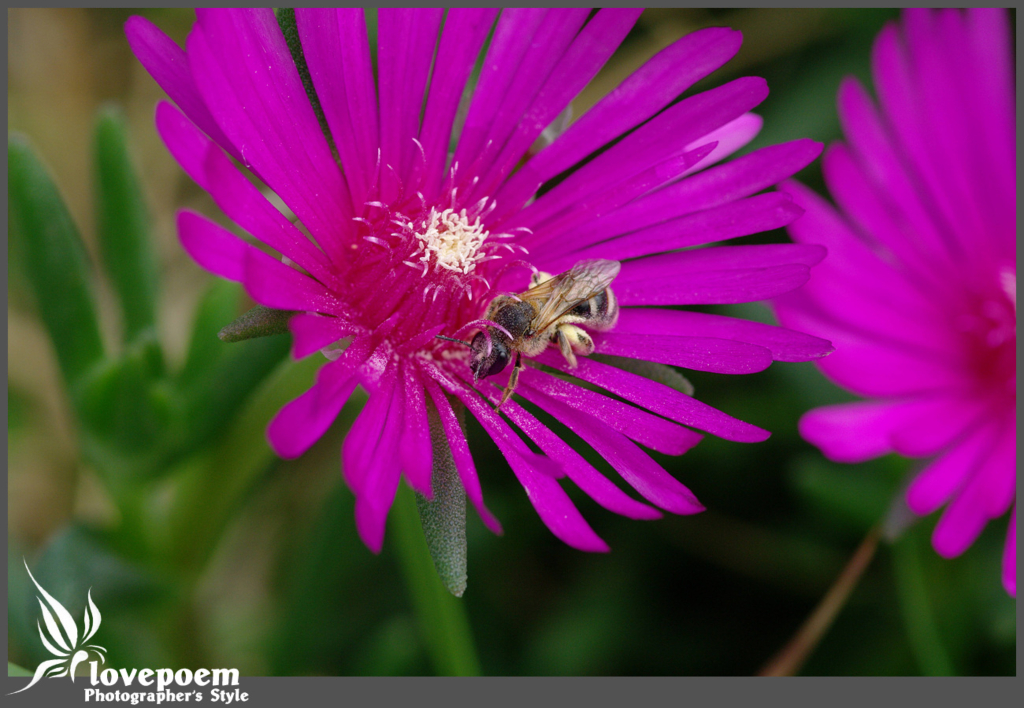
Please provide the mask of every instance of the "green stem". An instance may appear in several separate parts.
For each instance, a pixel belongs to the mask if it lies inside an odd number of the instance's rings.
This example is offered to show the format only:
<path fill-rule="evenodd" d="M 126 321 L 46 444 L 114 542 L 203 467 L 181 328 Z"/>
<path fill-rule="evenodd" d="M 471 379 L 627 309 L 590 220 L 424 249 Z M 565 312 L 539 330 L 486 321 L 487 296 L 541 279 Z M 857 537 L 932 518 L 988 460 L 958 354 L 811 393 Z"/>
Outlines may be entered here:
<path fill-rule="evenodd" d="M 955 675 L 953 664 L 944 645 L 935 620 L 920 557 L 920 534 L 918 529 L 913 529 L 893 545 L 893 563 L 898 595 L 902 614 L 913 653 L 922 672 L 929 676 L 946 676 Z"/>
<path fill-rule="evenodd" d="M 462 600 L 452 595 L 439 578 L 425 540 L 414 493 L 403 483 L 398 489 L 392 511 L 400 565 L 419 620 L 419 624 L 432 662 L 439 675 L 464 676 L 480 675 L 480 668 L 469 623 Z"/>

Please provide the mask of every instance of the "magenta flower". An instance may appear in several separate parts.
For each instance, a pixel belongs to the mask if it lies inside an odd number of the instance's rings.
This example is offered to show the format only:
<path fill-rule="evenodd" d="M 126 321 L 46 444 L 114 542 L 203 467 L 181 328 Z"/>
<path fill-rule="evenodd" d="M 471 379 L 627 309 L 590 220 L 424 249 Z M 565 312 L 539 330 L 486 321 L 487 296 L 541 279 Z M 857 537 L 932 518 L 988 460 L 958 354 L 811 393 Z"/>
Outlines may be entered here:
<path fill-rule="evenodd" d="M 657 518 L 659 510 L 626 494 L 523 406 L 523 400 L 553 416 L 594 448 L 645 500 L 664 510 L 687 515 L 703 509 L 692 493 L 636 445 L 680 455 L 702 438 L 693 428 L 736 441 L 761 442 L 769 433 L 728 416 L 667 385 L 583 355 L 572 369 L 555 345 L 528 361 L 513 398 L 494 411 L 511 369 L 475 382 L 468 347 L 436 337 L 470 337 L 496 295 L 527 290 L 533 269 L 559 274 L 588 258 L 622 262 L 611 288 L 622 308 L 614 329 L 592 333 L 594 352 L 722 373 L 758 372 L 775 360 L 807 360 L 829 352 L 830 343 L 798 332 L 730 318 L 665 308 L 675 305 L 744 302 L 772 297 L 803 284 L 825 249 L 797 244 L 684 249 L 780 227 L 802 213 L 785 193 L 756 194 L 798 171 L 817 156 L 821 146 L 805 139 L 761 150 L 727 164 L 705 169 L 752 139 L 761 121 L 748 112 L 768 95 L 762 78 L 742 78 L 673 103 L 682 92 L 726 62 L 740 48 L 740 33 L 718 27 L 690 34 L 658 54 L 552 141 L 545 133 L 607 60 L 635 23 L 640 10 L 531 9 L 527 10 L 379 10 L 376 78 L 362 10 L 297 10 L 297 26 L 310 75 L 334 145 L 326 139 L 274 15 L 270 10 L 199 10 L 184 52 L 144 18 L 129 19 L 126 32 L 137 57 L 178 105 L 160 104 L 155 123 L 172 154 L 235 223 L 283 258 L 275 258 L 194 212 L 179 213 L 182 245 L 203 268 L 244 285 L 257 303 L 299 313 L 290 320 L 296 358 L 323 350 L 328 358 L 311 390 L 285 406 L 268 426 L 269 443 L 282 458 L 298 457 L 324 433 L 358 384 L 370 395 L 342 445 L 343 475 L 355 494 L 356 524 L 362 539 L 375 552 L 381 549 L 387 515 L 402 474 L 414 489 L 430 498 L 432 466 L 428 405 L 435 407 L 468 497 L 488 527 L 500 533 L 500 525 L 484 505 L 480 481 L 452 403 L 461 402 L 493 438 L 546 525 L 567 544 L 588 551 L 607 551 L 557 481 L 565 475 L 603 507 L 632 518 Z M 294 212 L 297 224 L 277 210 L 224 153 L 242 162 Z M 491 27 L 494 34 L 464 115 L 458 107 Z M 564 372 L 604 389 L 599 393 L 557 375 Z M 569 175 L 538 197 L 538 187 Z"/>
<path fill-rule="evenodd" d="M 788 228 L 796 242 L 827 245 L 829 255 L 810 284 L 777 300 L 781 322 L 832 339 L 837 352 L 817 365 L 840 386 L 873 400 L 814 409 L 801 420 L 801 434 L 836 462 L 859 462 L 892 452 L 931 459 L 906 492 L 908 505 L 916 514 L 928 514 L 949 503 L 933 534 L 933 546 L 944 557 L 956 556 L 970 546 L 989 520 L 1004 515 L 1015 502 L 1016 456 L 1016 134 L 1013 59 L 1006 13 L 1000 10 L 907 11 L 901 24 L 887 25 L 874 45 L 873 68 L 880 111 L 857 80 L 847 79 L 838 92 L 839 113 L 848 143 L 832 145 L 823 159 L 824 177 L 840 213 L 798 183 L 784 187 L 808 213 Z M 1003 585 L 1015 597 L 1015 511 L 1010 519 L 1003 569 Z"/>

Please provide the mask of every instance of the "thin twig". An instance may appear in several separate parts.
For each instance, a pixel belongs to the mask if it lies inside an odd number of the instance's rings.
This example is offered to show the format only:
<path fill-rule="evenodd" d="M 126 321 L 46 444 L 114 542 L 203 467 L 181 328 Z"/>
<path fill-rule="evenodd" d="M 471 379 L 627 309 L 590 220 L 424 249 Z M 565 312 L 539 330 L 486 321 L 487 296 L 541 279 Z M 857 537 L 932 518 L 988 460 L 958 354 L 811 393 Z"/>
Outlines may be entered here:
<path fill-rule="evenodd" d="M 812 651 L 817 646 L 821 639 L 845 604 L 849 596 L 872 559 L 876 550 L 880 536 L 880 529 L 876 525 L 868 533 L 832 586 L 815 609 L 792 638 L 759 672 L 758 676 L 792 676 L 796 674 Z"/>

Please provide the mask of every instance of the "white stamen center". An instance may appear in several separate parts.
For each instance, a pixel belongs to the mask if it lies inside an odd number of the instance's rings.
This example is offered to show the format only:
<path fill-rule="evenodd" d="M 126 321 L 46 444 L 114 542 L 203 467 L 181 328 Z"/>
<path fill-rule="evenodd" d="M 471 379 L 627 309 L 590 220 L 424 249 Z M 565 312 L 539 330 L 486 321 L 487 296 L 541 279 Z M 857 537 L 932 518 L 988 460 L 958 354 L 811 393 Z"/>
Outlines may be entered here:
<path fill-rule="evenodd" d="M 429 265 L 431 261 L 442 268 L 465 275 L 471 273 L 485 255 L 481 248 L 488 237 L 488 233 L 482 225 L 478 216 L 470 222 L 465 209 L 457 212 L 449 208 L 440 212 L 432 208 L 423 227 L 414 234 L 419 241 L 417 254 L 419 262 Z"/>

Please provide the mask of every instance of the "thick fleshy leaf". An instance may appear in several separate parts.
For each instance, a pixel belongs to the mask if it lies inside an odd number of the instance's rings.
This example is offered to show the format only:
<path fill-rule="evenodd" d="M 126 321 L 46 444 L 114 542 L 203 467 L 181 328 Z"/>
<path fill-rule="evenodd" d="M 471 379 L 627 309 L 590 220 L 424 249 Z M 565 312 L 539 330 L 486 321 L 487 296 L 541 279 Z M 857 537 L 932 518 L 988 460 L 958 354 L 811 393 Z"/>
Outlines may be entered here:
<path fill-rule="evenodd" d="M 152 250 L 146 205 L 128 154 L 123 118 L 116 112 L 109 110 L 101 114 L 96 126 L 94 147 L 97 170 L 97 204 L 98 234 L 105 270 L 118 295 L 123 316 L 124 340 L 131 342 L 141 333 L 155 327 L 158 277 L 156 257 Z"/>
<path fill-rule="evenodd" d="M 462 427 L 446 395 L 434 380 L 427 378 L 423 382 L 438 413 L 460 479 L 468 497 L 473 504 L 484 523 L 492 532 L 499 535 L 503 533 L 500 523 L 484 505 L 481 486 Z"/>
<path fill-rule="evenodd" d="M 73 389 L 104 356 L 94 301 L 92 277 L 87 256 L 77 229 L 53 181 L 25 139 L 16 134 L 9 137 L 8 156 L 8 178 L 14 229 L 18 229 L 24 249 L 24 264 L 42 320 L 52 341 L 65 382 Z"/>
<path fill-rule="evenodd" d="M 466 536 L 466 497 L 446 434 L 436 411 L 430 411 L 428 441 L 432 455 L 427 482 L 430 487 L 429 499 L 423 495 L 416 493 L 416 502 L 425 539 L 437 573 L 448 590 L 457 597 L 461 597 L 466 589 L 467 579 L 468 552 Z M 420 395 L 424 392 L 421 386 Z"/>
<path fill-rule="evenodd" d="M 282 334 L 289 332 L 288 321 L 295 313 L 291 311 L 270 309 L 260 305 L 256 305 L 223 328 L 217 333 L 222 342 L 232 343 L 258 337 Z"/>

